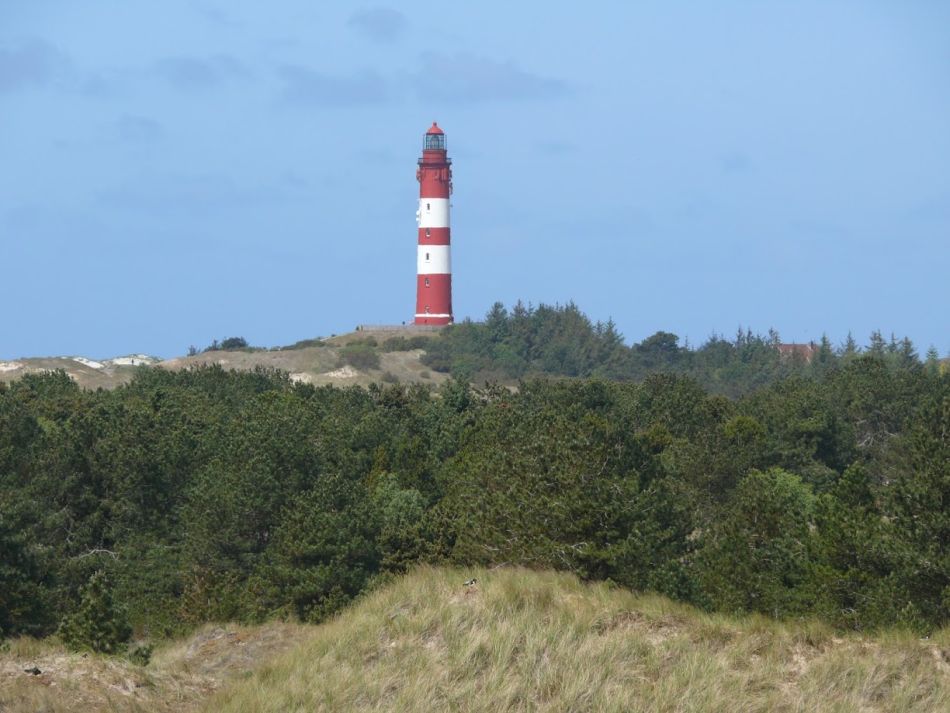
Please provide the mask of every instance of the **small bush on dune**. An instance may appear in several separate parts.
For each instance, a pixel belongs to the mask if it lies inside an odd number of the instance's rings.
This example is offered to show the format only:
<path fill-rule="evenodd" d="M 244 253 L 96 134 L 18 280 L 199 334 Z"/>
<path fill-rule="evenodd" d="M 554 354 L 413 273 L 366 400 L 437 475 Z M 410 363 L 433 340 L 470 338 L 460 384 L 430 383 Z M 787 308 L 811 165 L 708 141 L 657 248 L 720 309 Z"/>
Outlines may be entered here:
<path fill-rule="evenodd" d="M 307 339 L 298 341 L 291 345 L 280 348 L 282 351 L 291 350 L 302 349 L 310 347 L 325 347 L 327 343 L 320 339 L 315 338 L 311 339 Z"/>
<path fill-rule="evenodd" d="M 100 569 L 92 575 L 82 591 L 80 605 L 75 612 L 63 619 L 59 631 L 60 637 L 68 647 L 79 650 L 90 649 L 98 653 L 115 654 L 123 652 L 132 633 L 123 609 L 113 600 L 111 586 L 106 573 Z"/>
<path fill-rule="evenodd" d="M 393 352 L 408 351 L 416 349 L 427 349 L 433 340 L 429 337 L 423 336 L 417 336 L 409 337 L 399 336 L 390 338 L 384 341 L 380 349 L 386 352 Z"/>
<path fill-rule="evenodd" d="M 137 665 L 143 666 L 147 666 L 150 662 L 153 651 L 153 645 L 146 643 L 138 643 L 129 649 L 127 653 L 127 657 L 129 661 Z"/>
<path fill-rule="evenodd" d="M 249 346 L 247 341 L 242 337 L 231 337 L 223 340 L 221 344 L 221 350 L 234 350 L 247 348 Z"/>
<path fill-rule="evenodd" d="M 343 366 L 348 365 L 358 369 L 368 370 L 369 369 L 378 369 L 380 365 L 380 357 L 376 350 L 371 346 L 365 343 L 351 343 L 339 349 L 339 366 Z"/>

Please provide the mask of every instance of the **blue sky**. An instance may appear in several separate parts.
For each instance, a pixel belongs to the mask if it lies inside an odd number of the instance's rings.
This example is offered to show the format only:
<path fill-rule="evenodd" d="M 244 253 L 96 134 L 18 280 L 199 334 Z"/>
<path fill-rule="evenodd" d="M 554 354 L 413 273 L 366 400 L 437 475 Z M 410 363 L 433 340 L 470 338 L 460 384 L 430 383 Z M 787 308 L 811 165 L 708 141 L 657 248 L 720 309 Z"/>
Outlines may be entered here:
<path fill-rule="evenodd" d="M 455 316 L 481 318 L 493 302 L 575 302 L 594 319 L 612 318 L 630 342 L 664 329 L 698 344 L 711 334 L 776 328 L 785 340 L 845 339 L 850 329 L 862 344 L 874 328 L 950 352 L 950 2 L 754 2 L 422 3 L 382 5 L 298 0 L 0 1 L 0 358 L 60 354 L 102 357 L 141 351 L 169 357 L 233 334 L 265 347 L 349 330 L 359 323 L 396 323 L 412 318 L 415 283 L 415 166 L 424 130 L 435 119 L 445 128 L 454 165 L 453 260 Z"/>

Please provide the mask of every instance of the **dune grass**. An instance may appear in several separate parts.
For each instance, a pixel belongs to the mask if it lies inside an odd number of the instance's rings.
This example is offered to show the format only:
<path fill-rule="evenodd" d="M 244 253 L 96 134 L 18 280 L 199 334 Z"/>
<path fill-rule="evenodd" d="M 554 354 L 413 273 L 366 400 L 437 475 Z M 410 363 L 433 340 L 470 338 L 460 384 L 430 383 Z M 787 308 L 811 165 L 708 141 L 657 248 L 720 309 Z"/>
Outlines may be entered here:
<path fill-rule="evenodd" d="M 129 711 L 513 711 L 945 711 L 950 710 L 950 628 L 924 640 L 909 632 L 890 631 L 872 635 L 842 634 L 814 621 L 782 623 L 759 617 L 735 618 L 706 614 L 656 595 L 640 595 L 604 584 L 584 584 L 571 575 L 518 569 L 468 570 L 421 568 L 371 593 L 320 627 L 277 622 L 255 627 L 207 625 L 187 638 L 159 645 L 148 667 L 139 667 L 123 659 L 66 652 L 54 640 L 12 639 L 0 653 L 0 712 Z M 34 665 L 43 671 L 35 677 L 23 670 Z M 462 585 L 472 575 L 479 579 L 473 588 Z"/>
<path fill-rule="evenodd" d="M 315 627 L 275 622 L 259 626 L 204 626 L 185 639 L 167 642 L 157 648 L 150 663 L 143 667 L 122 658 L 66 651 L 55 639 L 41 640 L 23 637 L 6 642 L 0 654 L 0 713 L 117 713 L 174 712 L 191 711 L 212 693 L 233 678 L 246 674 L 277 653 L 284 651 L 311 633 Z M 26 672 L 34 667 L 40 671 L 37 676 Z"/>
<path fill-rule="evenodd" d="M 484 571 L 423 568 L 371 594 L 333 620 L 315 629 L 311 638 L 212 697 L 203 710 L 214 711 L 716 711 L 950 711 L 950 630 L 923 642 L 912 633 L 890 632 L 876 636 L 841 635 L 816 622 L 780 623 L 756 617 L 738 619 L 706 614 L 657 596 L 639 595 L 603 584 L 586 584 L 567 574 L 509 569 Z M 472 575 L 479 579 L 473 588 L 461 584 Z"/>

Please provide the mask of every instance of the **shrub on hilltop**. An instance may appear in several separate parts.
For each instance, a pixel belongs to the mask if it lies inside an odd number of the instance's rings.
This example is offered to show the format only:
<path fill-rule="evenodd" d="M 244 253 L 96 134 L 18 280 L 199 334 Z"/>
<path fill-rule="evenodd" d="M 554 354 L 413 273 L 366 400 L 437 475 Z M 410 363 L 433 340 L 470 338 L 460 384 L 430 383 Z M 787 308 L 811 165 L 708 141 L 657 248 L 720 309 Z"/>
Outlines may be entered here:
<path fill-rule="evenodd" d="M 219 342 L 216 338 L 213 343 L 204 349 L 205 352 L 222 351 L 233 351 L 249 349 L 249 345 L 246 339 L 242 337 L 228 337 Z"/>
<path fill-rule="evenodd" d="M 64 618 L 59 628 L 59 636 L 67 646 L 76 649 L 88 649 L 100 653 L 115 654 L 124 651 L 132 633 L 124 611 L 114 600 L 111 583 L 105 571 L 99 569 L 90 578 L 86 585 L 82 588 L 80 602 L 78 608 Z"/>

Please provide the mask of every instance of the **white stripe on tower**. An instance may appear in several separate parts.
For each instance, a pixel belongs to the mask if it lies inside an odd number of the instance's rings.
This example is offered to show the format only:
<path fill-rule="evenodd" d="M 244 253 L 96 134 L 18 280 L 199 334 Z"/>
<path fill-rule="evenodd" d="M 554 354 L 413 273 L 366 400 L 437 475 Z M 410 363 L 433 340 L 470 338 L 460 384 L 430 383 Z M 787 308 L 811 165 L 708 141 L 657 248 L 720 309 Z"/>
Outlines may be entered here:
<path fill-rule="evenodd" d="M 450 246 L 446 245 L 418 245 L 417 262 L 417 275 L 451 275 Z"/>
<path fill-rule="evenodd" d="M 419 202 L 418 221 L 419 228 L 449 228 L 449 200 L 446 198 L 441 198 L 421 197 Z"/>

